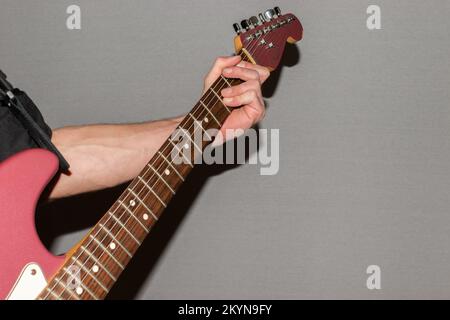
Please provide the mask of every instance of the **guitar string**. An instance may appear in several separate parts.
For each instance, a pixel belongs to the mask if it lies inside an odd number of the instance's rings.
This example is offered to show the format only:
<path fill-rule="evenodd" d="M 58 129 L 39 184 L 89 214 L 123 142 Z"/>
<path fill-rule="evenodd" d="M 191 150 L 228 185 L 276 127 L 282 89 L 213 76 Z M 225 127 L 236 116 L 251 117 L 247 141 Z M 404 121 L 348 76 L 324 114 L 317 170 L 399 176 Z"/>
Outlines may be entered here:
<path fill-rule="evenodd" d="M 193 112 L 195 116 L 195 114 L 199 108 L 195 109 L 194 107 L 194 111 L 190 113 L 192 114 Z M 145 173 L 143 174 L 145 178 L 145 175 L 151 170 L 147 169 L 146 169 Z M 141 191 L 138 192 L 138 198 L 140 193 L 140 192 L 145 189 L 145 186 L 143 186 L 141 190 Z M 152 187 L 152 189 L 156 186 L 159 180 L 156 180 L 155 184 Z M 128 192 L 124 199 L 125 200 L 131 194 Z M 150 191 L 147 191 L 146 195 L 144 195 L 144 198 L 149 195 Z M 156 173 L 155 173 L 147 180 L 154 178 Z M 99 257 L 100 260 L 101 258 L 105 252 L 103 251 Z M 249 58 L 245 55 L 241 59 L 245 61 L 245 58 Z M 165 162 L 163 161 L 157 170 L 159 170 L 163 164 Z M 125 223 L 125 226 L 131 218 L 131 215 Z M 106 237 L 106 234 L 100 242 L 102 243 Z M 91 253 L 95 253 L 99 247 L 98 245 L 97 248 Z M 89 257 L 84 261 L 83 265 L 86 263 L 89 258 Z M 60 294 L 60 297 L 65 290 L 66 292 L 66 287 Z M 211 93 L 210 93 L 206 96 L 205 100 L 209 97 Z M 256 42 L 255 41 L 254 46 L 258 45 L 258 42 Z M 140 205 L 134 209 L 136 212 Z M 252 51 L 253 48 L 248 50 L 253 53 L 250 54 L 254 54 Z M 168 167 L 166 168 L 170 168 L 170 164 L 171 165 L 173 164 L 170 162 Z M 115 223 L 114 224 L 112 228 L 113 228 L 116 226 L 117 222 Z M 215 106 L 215 104 L 220 101 L 218 99 L 214 104 Z M 202 114 L 205 110 L 201 108 L 200 108 L 201 111 L 202 109 Z M 227 83 L 225 79 L 222 79 L 226 82 L 225 85 L 227 85 Z M 218 90 L 221 90 L 224 86 L 223 84 L 222 87 Z M 118 218 L 120 219 L 123 215 L 124 213 Z M 126 209 L 131 210 L 128 206 Z M 214 86 L 213 90 L 217 90 Z M 208 110 L 206 110 L 206 115 L 208 112 Z M 129 186 L 132 187 L 129 189 L 133 189 L 134 187 Z M 192 125 L 188 128 L 191 129 Z M 104 222 L 107 223 L 109 219 L 108 220 Z M 85 246 L 87 246 L 91 243 L 89 243 Z M 195 132 L 196 128 L 194 131 L 194 135 L 195 133 Z M 195 122 L 192 123 L 195 125 Z M 259 37 L 256 39 L 259 39 L 260 35 Z M 157 156 L 157 158 L 155 160 L 159 158 Z M 86 278 L 87 274 L 86 276 L 83 278 Z M 116 208 L 117 209 L 113 211 L 115 211 L 118 209 Z M 120 229 L 122 229 L 123 228 L 118 228 Z M 118 232 L 123 231 L 121 230 Z M 179 125 L 182 126 L 182 124 Z M 163 181 L 160 182 L 163 183 Z M 167 147 L 166 145 L 166 147 L 165 150 Z M 164 149 L 163 152 L 165 151 Z M 99 230 L 97 233 L 98 234 Z M 79 257 L 81 254 L 78 256 Z"/>
<path fill-rule="evenodd" d="M 195 114 L 199 108 L 195 109 L 194 107 L 194 111 L 190 113 L 194 113 L 195 116 Z M 60 293 L 59 297 L 60 296 L 66 291 L 66 288 L 64 288 L 64 290 Z M 144 191 L 144 185 L 141 190 L 141 191 L 138 192 L 138 197 L 142 191 L 143 189 Z M 205 100 L 208 99 L 211 93 L 210 93 L 206 96 Z M 158 170 L 160 169 L 164 162 L 164 160 L 158 168 Z M 143 175 L 145 176 L 148 172 L 149 170 L 147 169 Z M 152 188 L 154 188 L 158 182 L 158 180 L 157 180 Z M 98 247 L 91 253 L 95 253 L 99 247 L 98 245 Z M 85 264 L 89 258 L 89 257 L 84 261 L 83 265 L 85 265 Z M 146 195 L 143 196 L 145 197 L 149 195 L 149 191 L 148 190 Z M 127 196 L 130 195 L 129 193 L 125 196 L 124 200 L 126 200 Z M 132 217 L 129 217 L 127 222 L 125 222 L 126 225 L 131 218 Z M 101 257 L 104 253 L 103 251 L 99 257 L 101 260 Z M 117 221 L 113 226 L 112 228 L 114 228 L 117 223 Z M 243 58 L 244 62 L 245 61 L 246 55 Z M 202 112 L 202 113 L 206 110 L 200 109 Z M 153 176 L 149 178 L 151 179 L 155 176 L 153 173 Z M 140 205 L 135 209 L 136 212 Z M 106 236 L 101 240 L 102 243 Z M 132 189 L 136 186 L 132 187 L 130 185 L 131 189 Z M 167 147 L 166 145 L 166 148 L 162 151 L 164 152 Z M 169 168 L 171 164 L 170 162 L 168 168 Z M 215 86 L 213 89 L 214 90 L 216 90 Z M 107 223 L 109 219 L 108 220 L 104 222 Z M 89 243 L 85 246 L 87 246 L 91 243 Z M 224 87 L 223 85 L 220 90 Z M 215 105 L 218 101 L 216 101 Z M 120 219 L 122 216 L 118 218 Z M 46 295 L 50 294 L 50 292 Z M 155 160 L 158 159 L 157 157 Z M 122 231 L 121 229 L 119 232 Z M 254 44 L 257 45 L 257 43 Z M 207 109 L 206 112 L 208 112 Z M 195 123 L 196 122 L 192 123 L 195 124 Z M 182 126 L 182 124 L 179 125 Z M 189 130 L 191 128 L 190 126 Z M 75 258 L 76 260 L 78 259 L 76 258 Z M 69 293 L 71 293 L 70 290 Z M 116 209 L 115 212 L 117 209 L 116 207 Z M 98 234 L 99 230 L 97 233 Z M 81 254 L 78 256 L 79 257 Z M 56 286 L 57 282 L 55 285 Z"/>
<path fill-rule="evenodd" d="M 278 16 L 274 22 L 276 24 L 271 24 L 270 26 L 278 25 L 277 27 L 273 29 L 271 27 L 269 34 L 275 35 L 275 33 L 272 33 L 273 30 L 278 29 L 283 27 L 285 25 L 279 25 L 281 24 L 279 23 L 284 21 L 286 25 L 291 23 L 293 20 L 290 22 L 288 22 L 289 16 L 288 18 L 286 14 L 285 16 L 279 17 Z M 270 50 L 266 50 L 261 53 L 262 59 L 263 60 L 270 54 Z M 269 49 L 270 49 L 270 47 L 266 48 L 265 48 L 265 46 L 257 48 L 256 49 L 255 54 L 258 49 L 262 50 L 265 49 Z M 274 38 L 273 36 L 272 39 L 264 39 L 270 41 L 269 44 Z M 278 34 L 276 37 L 279 38 Z"/>
<path fill-rule="evenodd" d="M 49 296 L 51 291 L 55 290 L 56 285 L 57 285 L 62 282 L 60 281 L 54 278 L 55 283 L 53 287 L 48 289 L 50 290 L 44 297 L 45 300 Z M 144 189 L 145 191 L 145 187 L 144 185 L 140 191 L 136 190 L 138 197 L 144 199 L 149 195 L 151 191 L 147 191 L 143 196 L 140 196 L 140 194 Z M 206 111 L 205 115 L 207 115 L 208 111 L 203 108 L 203 110 L 199 105 L 197 108 L 193 108 L 195 109 L 189 113 L 193 114 L 194 115 L 194 117 L 198 110 L 202 110 L 202 113 Z M 67 289 L 67 286 L 63 284 L 64 288 L 63 289 L 60 293 L 59 298 L 67 291 L 72 295 L 73 295 L 71 291 Z M 214 97 L 214 93 L 210 91 L 207 95 L 202 96 L 202 98 L 206 100 L 210 97 Z M 145 176 L 151 170 L 147 168 L 146 171 L 144 173 L 140 173 L 140 176 Z M 83 266 L 91 259 L 89 257 L 82 263 L 82 267 Z M 79 259 L 82 253 L 81 253 L 76 257 L 73 258 L 81 263 Z M 99 245 L 90 253 L 95 253 L 98 249 L 101 246 Z M 170 144 L 168 144 L 163 150 L 164 151 L 160 152 L 164 154 Z M 160 166 L 159 166 L 157 170 L 158 170 L 163 166 L 165 162 L 163 161 L 162 161 Z M 133 189 L 136 187 L 137 183 L 133 186 L 130 185 L 129 189 Z M 172 161 L 168 162 L 169 166 L 166 168 L 170 168 L 170 164 L 171 165 L 173 166 Z M 208 92 L 210 89 L 217 90 L 217 88 L 216 87 L 212 87 L 207 90 Z M 154 166 L 154 163 L 159 159 L 163 159 L 158 156 L 153 163 Z M 188 115 L 185 119 L 187 123 L 191 119 L 186 119 L 190 117 Z M 114 228 L 117 224 L 117 222 L 115 222 L 113 226 L 110 229 L 110 230 Z M 100 231 L 99 229 L 96 234 L 92 237 L 96 237 Z M 85 245 L 88 246 L 91 244 L 93 240 L 90 241 L 90 242 Z M 129 193 L 125 196 L 124 200 L 126 200 L 126 198 L 130 195 Z M 112 213 L 112 214 L 116 213 L 117 209 L 117 207 Z M 127 222 L 125 222 L 125 226 L 127 224 L 131 217 L 129 217 Z M 107 223 L 111 218 L 109 218 L 103 223 Z M 104 253 L 103 251 L 99 257 L 100 259 Z M 151 176 L 148 180 L 152 179 L 155 175 Z M 152 189 L 157 185 L 157 181 L 153 187 L 152 185 Z M 222 88 L 221 86 L 220 90 L 225 87 L 222 83 Z M 139 205 L 135 210 L 136 210 L 140 207 L 142 208 L 140 204 Z M 99 242 L 103 242 L 103 241 L 106 237 L 105 235 L 105 237 Z M 183 121 L 179 126 L 182 127 L 183 125 Z M 188 129 L 189 131 L 192 127 L 192 124 Z M 117 219 L 121 220 L 120 219 L 123 215 L 123 214 Z M 60 280 L 64 277 L 64 275 L 62 275 Z M 119 232 L 124 228 L 120 227 L 120 231 Z M 221 83 L 220 82 L 215 84 L 217 85 Z M 74 266 L 74 263 L 72 263 L 71 266 Z M 195 122 L 193 122 L 193 125 L 195 125 Z M 83 281 L 85 277 L 80 281 Z M 208 106 L 206 107 L 210 107 L 212 106 Z M 210 102 L 213 101 L 212 99 Z M 217 100 L 216 103 L 218 102 Z M 147 166 L 148 167 L 149 163 Z"/>
<path fill-rule="evenodd" d="M 64 281 L 59 281 L 64 279 L 64 273 L 59 279 L 52 280 L 55 282 L 52 288 L 49 288 L 47 293 L 44 297 L 44 299 L 47 299 L 51 293 L 49 292 L 55 290 L 57 285 L 60 284 L 64 287 L 63 288 L 57 297 L 62 299 L 62 295 L 67 291 L 71 295 L 73 295 L 71 290 L 66 287 L 68 286 L 64 284 Z M 151 191 L 148 191 L 141 195 L 142 191 L 146 189 L 144 185 L 141 190 L 136 192 L 139 199 L 145 199 L 149 195 Z M 80 256 L 84 253 L 80 252 L 74 259 L 79 261 L 84 267 L 88 261 L 92 259 L 88 256 L 85 261 L 81 261 Z M 150 170 L 148 167 L 149 164 L 152 165 L 152 163 L 146 164 L 146 170 L 143 174 L 142 172 L 138 175 L 144 177 Z M 98 246 L 94 249 L 90 249 L 90 255 L 94 255 L 100 247 L 100 245 L 96 245 Z M 208 91 L 208 95 L 201 97 L 207 100 L 213 93 Z M 117 226 L 118 222 L 117 221 L 111 227 L 107 229 L 112 230 Z M 130 189 L 134 189 L 139 184 L 137 183 L 129 186 Z M 100 232 L 100 230 L 97 230 L 97 232 L 91 236 L 94 238 L 96 238 Z M 158 152 L 158 156 L 153 163 L 155 163 L 162 158 Z M 114 218 L 110 217 L 102 223 L 106 224 Z M 165 153 L 170 143 L 166 145 L 161 153 Z M 120 206 L 119 206 L 113 211 L 109 210 L 113 216 L 116 212 Z M 95 240 L 91 239 L 85 246 L 88 247 Z M 129 194 L 129 192 L 126 192 L 126 196 L 124 198 L 124 205 Z M 99 256 L 98 259 L 101 259 L 104 253 L 104 249 Z M 119 227 L 118 235 L 120 231 L 124 231 L 124 227 Z M 160 165 L 157 170 L 159 170 L 164 164 L 163 160 Z M 124 216 L 125 212 L 117 218 L 120 220 Z M 88 274 L 81 279 L 80 278 L 81 283 L 86 278 Z M 200 109 L 199 107 L 195 111 L 190 113 L 195 115 L 196 111 Z M 139 207 L 137 207 L 133 210 L 137 211 L 138 208 L 142 208 L 139 203 Z M 170 168 L 170 164 L 172 164 L 172 161 L 170 161 L 167 168 Z M 102 243 L 106 237 L 106 236 L 99 241 Z M 71 266 L 75 266 L 75 263 L 72 263 Z M 127 225 L 129 218 L 128 221 L 123 224 Z M 153 176 L 148 179 L 149 180 L 153 178 Z M 192 128 L 192 124 L 189 128 L 190 129 Z M 155 184 L 152 189 L 156 186 L 156 182 Z M 155 222 L 157 220 L 152 218 Z M 66 271 L 65 274 L 69 274 Z M 182 126 L 182 123 L 179 124 Z M 186 117 L 189 118 L 189 116 Z M 95 226 L 98 227 L 98 225 Z"/>
<path fill-rule="evenodd" d="M 254 54 L 258 48 L 254 48 L 256 46 L 259 44 L 257 41 L 255 41 L 252 48 L 247 49 L 251 55 L 255 55 Z M 205 114 L 208 114 L 208 110 L 205 110 L 201 108 L 196 106 L 193 111 L 189 112 L 194 116 L 196 112 L 200 109 L 201 113 L 206 112 Z M 214 92 L 209 92 L 206 96 L 202 96 L 203 99 L 206 100 L 213 94 L 214 96 Z M 145 191 L 145 186 L 142 186 L 142 188 L 140 191 L 136 191 L 138 196 L 140 200 L 141 199 L 140 194 L 144 189 Z M 147 175 L 150 170 L 151 169 L 147 168 L 144 173 L 139 174 L 144 176 Z M 222 90 L 228 83 L 227 83 L 226 79 L 223 79 L 225 83 L 225 85 L 222 84 L 221 88 L 218 91 Z M 247 58 L 248 58 L 244 51 L 241 52 L 244 53 L 244 56 L 241 55 L 243 62 Z M 126 196 L 123 198 L 125 204 L 127 197 L 131 195 L 130 194 L 129 192 L 126 192 Z M 142 199 L 144 199 L 149 195 L 151 191 L 147 191 L 144 195 Z M 153 173 L 151 177 L 147 179 L 149 181 L 155 177 L 157 173 Z M 160 166 L 155 171 L 160 170 L 160 169 L 164 164 L 166 162 L 162 161 Z M 155 183 L 152 187 L 153 190 L 158 183 L 160 181 L 157 179 Z M 153 163 L 153 166 L 161 156 L 158 155 Z M 217 90 L 217 88 L 215 87 L 211 87 L 206 91 L 213 90 Z M 144 207 L 140 204 L 133 210 L 136 211 L 139 207 L 143 208 Z M 161 153 L 165 154 L 165 151 L 169 145 L 169 143 L 163 150 Z M 96 246 L 98 247 L 91 252 L 92 254 L 96 252 L 100 246 Z M 130 189 L 134 189 L 136 187 L 137 183 L 133 186 L 129 186 Z M 87 260 L 91 259 L 89 257 L 83 262 L 83 266 L 86 264 Z M 109 230 L 113 229 L 116 226 L 117 222 L 115 222 L 113 226 Z M 131 219 L 131 215 L 124 224 L 127 225 L 128 221 Z M 101 259 L 101 258 L 105 252 L 104 251 L 100 254 L 99 259 Z M 65 287 L 64 290 L 60 293 L 59 297 L 66 291 Z M 181 130 L 183 125 L 184 120 L 179 126 Z M 78 259 L 81 255 L 81 252 L 76 259 L 75 257 L 75 260 L 77 260 L 81 263 Z M 102 243 L 106 237 L 106 234 L 100 242 Z M 186 122 L 190 121 L 189 117 L 187 115 L 186 117 L 187 121 Z M 167 170 L 172 164 L 172 162 L 169 162 L 169 167 L 168 165 Z M 219 101 L 221 100 L 217 100 L 214 104 L 214 107 Z M 117 234 L 121 231 L 122 227 L 119 227 L 119 232 L 118 230 Z M 82 282 L 86 277 L 88 273 L 86 273 L 86 276 L 80 281 Z M 120 206 L 119 206 L 114 210 L 113 215 L 115 212 Z M 92 241 L 92 239 L 87 245 L 85 246 L 89 246 Z M 123 215 L 125 212 L 119 217 L 119 221 Z M 127 206 L 126 210 L 127 209 L 131 210 L 132 209 Z M 57 284 L 57 283 L 56 283 L 52 289 L 51 288 L 52 291 Z M 192 127 L 192 124 L 188 129 L 189 131 Z M 104 222 L 107 223 L 110 218 L 109 218 Z M 213 99 L 209 102 L 211 102 L 215 99 L 213 95 Z M 149 165 L 153 167 L 150 163 L 146 166 L 148 167 Z M 153 223 L 155 223 L 157 219 L 154 219 Z M 197 129 L 195 129 L 193 134 L 196 134 L 195 133 Z M 255 40 L 259 40 L 260 36 L 259 37 Z M 220 84 L 220 82 L 219 81 L 216 85 Z M 267 34 L 265 35 L 271 35 L 271 33 Z M 194 120 L 193 125 L 195 125 L 195 121 Z M 50 292 L 46 295 L 47 297 L 50 293 Z M 99 231 L 95 234 L 98 235 Z M 253 49 L 257 49 L 254 51 L 253 53 Z M 162 180 L 160 183 L 164 183 Z M 211 106 L 207 106 L 205 107 L 209 107 Z M 226 106 L 223 107 L 227 108 Z M 198 117 L 193 117 L 196 118 Z"/>

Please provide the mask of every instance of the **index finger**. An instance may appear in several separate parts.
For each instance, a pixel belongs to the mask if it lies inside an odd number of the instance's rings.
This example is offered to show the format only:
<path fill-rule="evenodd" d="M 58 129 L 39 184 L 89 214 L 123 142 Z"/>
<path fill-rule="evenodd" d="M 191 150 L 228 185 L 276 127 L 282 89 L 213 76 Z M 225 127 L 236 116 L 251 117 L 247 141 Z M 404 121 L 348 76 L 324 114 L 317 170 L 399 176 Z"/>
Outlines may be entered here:
<path fill-rule="evenodd" d="M 241 61 L 237 66 L 254 70 L 258 72 L 260 76 L 261 83 L 263 83 L 267 80 L 270 75 L 270 72 L 268 68 L 245 61 Z"/>

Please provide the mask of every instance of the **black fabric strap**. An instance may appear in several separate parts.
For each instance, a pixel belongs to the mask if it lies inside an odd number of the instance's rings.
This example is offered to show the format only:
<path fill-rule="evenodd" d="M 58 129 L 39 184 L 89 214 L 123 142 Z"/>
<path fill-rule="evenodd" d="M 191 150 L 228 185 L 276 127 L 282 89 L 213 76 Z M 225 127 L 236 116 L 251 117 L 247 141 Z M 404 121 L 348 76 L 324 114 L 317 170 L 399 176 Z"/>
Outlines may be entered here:
<path fill-rule="evenodd" d="M 18 89 L 16 89 L 6 80 L 6 76 L 0 69 L 0 100 L 9 107 L 11 111 L 22 124 L 39 147 L 46 149 L 54 153 L 59 158 L 60 170 L 64 172 L 67 172 L 69 168 L 69 164 L 51 141 L 50 137 L 35 121 L 28 111 L 32 108 L 37 109 L 33 102 L 26 93 Z"/>

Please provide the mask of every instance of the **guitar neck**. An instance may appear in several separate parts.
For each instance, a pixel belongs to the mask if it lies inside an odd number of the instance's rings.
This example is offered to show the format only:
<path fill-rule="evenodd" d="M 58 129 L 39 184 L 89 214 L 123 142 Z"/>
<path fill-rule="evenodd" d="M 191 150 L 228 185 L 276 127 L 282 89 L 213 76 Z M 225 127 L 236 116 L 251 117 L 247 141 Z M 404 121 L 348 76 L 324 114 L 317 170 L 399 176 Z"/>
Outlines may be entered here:
<path fill-rule="evenodd" d="M 106 296 L 141 244 L 145 239 L 153 226 L 158 220 L 169 202 L 195 165 L 205 147 L 210 143 L 210 129 L 220 129 L 228 116 L 232 111 L 222 103 L 221 89 L 238 84 L 242 81 L 235 79 L 227 79 L 221 76 L 213 84 L 204 94 L 188 115 L 183 120 L 177 128 L 176 133 L 166 140 L 159 150 L 135 179 L 131 183 L 109 210 L 67 257 L 66 261 L 39 296 L 38 299 L 84 299 L 102 299 Z M 245 61 L 251 60 L 242 50 L 240 54 Z M 207 137 L 201 140 L 197 137 Z"/>

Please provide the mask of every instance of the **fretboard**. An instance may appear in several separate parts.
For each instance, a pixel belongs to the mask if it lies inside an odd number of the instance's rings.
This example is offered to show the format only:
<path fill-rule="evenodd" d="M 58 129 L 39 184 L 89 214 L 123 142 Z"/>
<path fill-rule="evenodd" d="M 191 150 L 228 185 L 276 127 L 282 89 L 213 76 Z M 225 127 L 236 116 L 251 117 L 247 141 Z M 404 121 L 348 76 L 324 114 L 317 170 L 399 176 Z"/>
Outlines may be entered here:
<path fill-rule="evenodd" d="M 205 148 L 211 141 L 196 138 L 202 132 L 200 136 L 209 137 L 208 130 L 213 129 L 220 129 L 232 110 L 222 103 L 221 89 L 239 84 L 240 80 L 225 78 L 221 75 L 204 94 L 188 115 L 183 120 L 177 129 L 177 140 L 172 136 L 166 140 L 159 150 L 140 173 L 131 183 L 109 210 L 90 231 L 73 252 L 69 254 L 66 261 L 39 296 L 38 299 L 52 300 L 59 299 L 65 300 L 72 299 L 78 300 L 97 299 L 103 299 L 108 293 L 137 250 L 158 220 L 171 199 L 193 168 L 197 159 Z M 248 57 L 241 52 L 242 59 L 249 61 Z"/>

